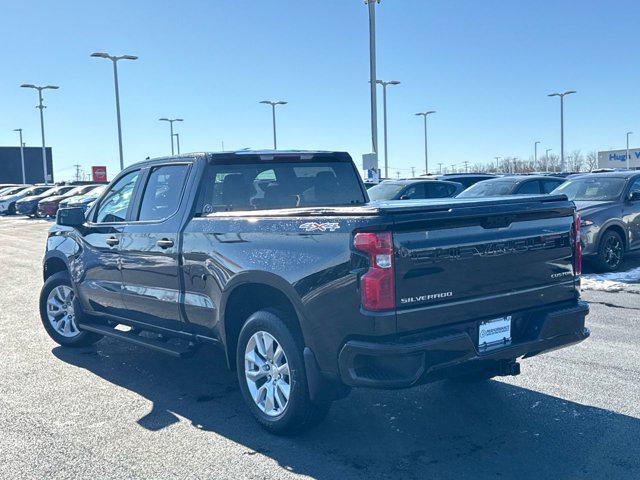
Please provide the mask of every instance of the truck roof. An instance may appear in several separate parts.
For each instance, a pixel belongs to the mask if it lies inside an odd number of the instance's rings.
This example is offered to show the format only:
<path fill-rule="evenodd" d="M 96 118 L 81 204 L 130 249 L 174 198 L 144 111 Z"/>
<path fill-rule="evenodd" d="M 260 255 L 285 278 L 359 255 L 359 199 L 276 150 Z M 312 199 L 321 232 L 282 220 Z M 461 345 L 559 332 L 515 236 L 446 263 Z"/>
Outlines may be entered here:
<path fill-rule="evenodd" d="M 300 161 L 309 160 L 334 161 L 340 161 L 351 162 L 352 158 L 347 152 L 335 151 L 309 150 L 248 150 L 243 150 L 216 152 L 196 152 L 152 158 L 139 162 L 133 165 L 141 165 L 184 160 L 196 158 L 203 158 L 212 163 L 225 163 L 229 162 L 246 163 L 252 163 L 258 161 L 288 160 L 293 159 Z"/>

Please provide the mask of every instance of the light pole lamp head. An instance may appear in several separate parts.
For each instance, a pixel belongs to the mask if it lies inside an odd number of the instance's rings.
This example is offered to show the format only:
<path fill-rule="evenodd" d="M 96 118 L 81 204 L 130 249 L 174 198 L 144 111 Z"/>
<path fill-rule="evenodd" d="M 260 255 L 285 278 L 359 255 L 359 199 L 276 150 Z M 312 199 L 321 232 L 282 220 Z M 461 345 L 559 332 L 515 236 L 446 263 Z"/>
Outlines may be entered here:
<path fill-rule="evenodd" d="M 630 131 L 625 134 L 628 136 L 634 133 L 635 132 L 632 132 Z"/>
<path fill-rule="evenodd" d="M 18 129 L 13 129 L 13 131 L 20 132 L 22 132 L 23 129 L 21 128 L 16 128 Z"/>
<path fill-rule="evenodd" d="M 138 58 L 137 56 L 129 55 L 124 55 L 118 58 L 121 58 L 119 59 L 133 60 L 137 60 Z"/>
<path fill-rule="evenodd" d="M 177 119 L 173 119 L 173 121 L 183 122 L 184 120 L 181 118 L 175 118 Z"/>
<path fill-rule="evenodd" d="M 159 118 L 158 121 L 165 121 L 169 122 L 170 120 L 167 118 L 166 118 L 162 117 L 164 118 Z"/>
<path fill-rule="evenodd" d="M 577 91 L 573 90 L 568 90 L 570 91 L 566 91 L 561 95 L 567 95 L 575 93 L 577 93 Z"/>
<path fill-rule="evenodd" d="M 34 85 L 32 84 L 21 84 L 20 87 L 25 88 L 31 88 L 35 89 L 38 88 Z"/>
<path fill-rule="evenodd" d="M 58 86 L 52 85 L 48 85 L 44 87 L 41 88 L 46 89 L 57 89 L 61 88 Z"/>
<path fill-rule="evenodd" d="M 112 57 L 108 53 L 100 52 L 95 52 L 90 55 L 92 57 L 100 58 L 104 58 L 111 59 Z"/>

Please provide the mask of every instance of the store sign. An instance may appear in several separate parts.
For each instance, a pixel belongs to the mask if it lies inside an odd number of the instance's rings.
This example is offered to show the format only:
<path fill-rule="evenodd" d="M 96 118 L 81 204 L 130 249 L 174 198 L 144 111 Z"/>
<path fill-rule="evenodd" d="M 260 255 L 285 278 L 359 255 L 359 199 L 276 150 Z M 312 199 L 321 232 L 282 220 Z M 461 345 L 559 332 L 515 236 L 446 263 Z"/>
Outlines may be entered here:
<path fill-rule="evenodd" d="M 92 180 L 95 182 L 106 182 L 107 180 L 107 170 L 106 166 L 92 166 Z"/>

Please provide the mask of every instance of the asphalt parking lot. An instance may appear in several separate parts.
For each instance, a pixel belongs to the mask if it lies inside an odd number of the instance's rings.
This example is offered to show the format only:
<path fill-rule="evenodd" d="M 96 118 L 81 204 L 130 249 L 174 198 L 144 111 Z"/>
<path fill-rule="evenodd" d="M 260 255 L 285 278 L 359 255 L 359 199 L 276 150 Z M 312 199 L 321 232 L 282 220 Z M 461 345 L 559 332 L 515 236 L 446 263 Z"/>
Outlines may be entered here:
<path fill-rule="evenodd" d="M 326 421 L 315 430 L 294 438 L 276 438 L 259 429 L 244 407 L 232 373 L 226 371 L 221 353 L 204 347 L 192 359 L 180 360 L 106 339 L 91 348 L 68 350 L 57 346 L 42 330 L 36 304 L 41 284 L 41 260 L 49 222 L 15 217 L 0 218 L 0 292 L 0 351 L 3 362 L 0 377 L 0 478 L 249 478 L 253 479 L 314 478 L 324 479 L 377 478 L 521 478 L 638 479 L 640 461 L 640 257 L 631 258 L 625 267 L 628 272 L 638 271 L 637 283 L 627 277 L 620 287 L 611 286 L 611 280 L 594 277 L 583 296 L 592 306 L 588 322 L 593 337 L 579 345 L 523 362 L 523 375 L 470 386 L 444 382 L 402 391 L 357 390 L 335 404 Z"/>

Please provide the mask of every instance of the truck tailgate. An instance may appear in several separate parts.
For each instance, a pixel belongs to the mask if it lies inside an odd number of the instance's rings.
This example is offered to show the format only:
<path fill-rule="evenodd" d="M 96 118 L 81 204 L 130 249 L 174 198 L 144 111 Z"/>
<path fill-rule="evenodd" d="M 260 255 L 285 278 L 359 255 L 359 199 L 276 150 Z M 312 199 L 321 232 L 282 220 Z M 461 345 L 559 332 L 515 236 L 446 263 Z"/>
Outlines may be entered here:
<path fill-rule="evenodd" d="M 428 204 L 410 204 L 404 209 L 382 206 L 381 210 L 392 216 L 395 257 L 397 328 L 399 332 L 414 331 L 476 318 L 481 319 L 509 315 L 523 309 L 574 299 L 578 296 L 577 283 L 573 270 L 573 251 L 572 230 L 574 206 L 562 196 L 533 196 L 467 201 L 432 202 Z"/>

